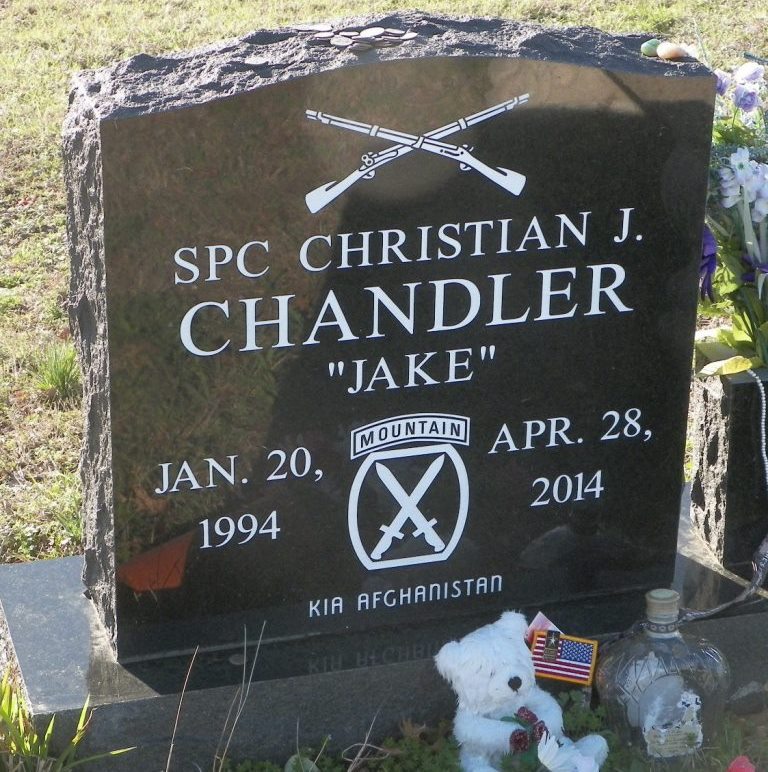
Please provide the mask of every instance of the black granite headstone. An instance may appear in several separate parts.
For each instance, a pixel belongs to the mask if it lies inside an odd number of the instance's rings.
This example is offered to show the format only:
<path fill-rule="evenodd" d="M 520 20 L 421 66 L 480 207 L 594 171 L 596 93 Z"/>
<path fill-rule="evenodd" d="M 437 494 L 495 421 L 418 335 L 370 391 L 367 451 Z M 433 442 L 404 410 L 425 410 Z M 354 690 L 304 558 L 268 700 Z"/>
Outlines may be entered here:
<path fill-rule="evenodd" d="M 375 635 L 438 620 L 596 598 L 670 582 L 674 561 L 714 80 L 702 65 L 643 59 L 638 37 L 616 39 L 588 29 L 552 32 L 504 21 L 458 21 L 412 14 L 385 19 L 381 26 L 411 29 L 412 39 L 359 53 L 318 45 L 310 32 L 262 32 L 220 47 L 164 58 L 141 57 L 77 78 L 65 133 L 73 262 L 72 319 L 85 365 L 88 424 L 83 464 L 88 535 L 85 578 L 122 659 L 207 647 L 234 646 L 263 632 L 267 643 L 328 636 Z"/>

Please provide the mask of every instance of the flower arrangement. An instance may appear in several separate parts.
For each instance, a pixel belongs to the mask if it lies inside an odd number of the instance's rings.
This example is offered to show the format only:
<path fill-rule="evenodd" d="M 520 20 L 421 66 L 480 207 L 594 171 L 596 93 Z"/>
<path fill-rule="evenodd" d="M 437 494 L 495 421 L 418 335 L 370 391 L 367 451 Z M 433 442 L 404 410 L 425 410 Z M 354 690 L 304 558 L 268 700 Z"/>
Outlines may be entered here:
<path fill-rule="evenodd" d="M 748 54 L 751 58 L 745 63 L 737 67 L 730 73 L 718 69 L 714 70 L 717 80 L 717 98 L 713 138 L 716 152 L 719 146 L 738 145 L 756 145 L 765 140 L 765 131 L 766 125 L 764 111 L 768 89 L 765 79 L 765 65 L 768 61 Z"/>
<path fill-rule="evenodd" d="M 702 374 L 727 374 L 768 364 L 768 287 L 764 284 L 768 273 L 768 140 L 765 108 L 768 103 L 768 86 L 765 79 L 766 69 L 762 61 L 754 58 L 729 73 L 716 69 L 718 98 L 713 136 L 712 172 L 708 210 L 702 245 L 701 292 L 702 301 L 709 304 L 717 299 L 729 302 L 732 307 L 731 328 L 719 330 L 715 341 L 700 342 L 699 349 L 712 361 L 701 370 Z"/>

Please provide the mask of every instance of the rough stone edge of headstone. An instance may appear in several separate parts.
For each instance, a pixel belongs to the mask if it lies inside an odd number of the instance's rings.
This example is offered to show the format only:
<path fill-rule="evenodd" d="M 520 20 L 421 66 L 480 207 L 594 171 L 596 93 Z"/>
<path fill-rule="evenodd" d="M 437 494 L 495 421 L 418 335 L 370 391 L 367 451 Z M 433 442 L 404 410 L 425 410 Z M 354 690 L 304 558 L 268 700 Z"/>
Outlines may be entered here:
<path fill-rule="evenodd" d="M 704 378 L 693 378 L 690 403 L 690 420 L 694 428 L 692 455 L 693 460 L 691 502 L 691 520 L 696 530 L 718 559 L 722 560 L 724 547 L 725 497 L 722 490 L 723 482 L 726 478 L 730 435 L 730 418 L 727 406 L 728 400 L 721 380 L 717 375 Z"/>
<path fill-rule="evenodd" d="M 81 96 L 78 110 L 69 112 L 65 119 L 62 135 L 63 165 L 67 199 L 67 225 L 71 270 L 69 300 L 70 323 L 82 370 L 84 433 L 80 464 L 80 471 L 83 487 L 83 509 L 85 553 L 83 577 L 113 646 L 115 639 L 115 583 L 112 463 L 112 447 L 109 432 L 110 414 L 105 271 L 104 263 L 102 177 L 99 127 L 94 106 Z"/>
<path fill-rule="evenodd" d="M 728 533 L 729 519 L 738 518 L 738 506 L 734 506 L 729 492 L 732 488 L 732 464 L 737 462 L 731 456 L 734 417 L 731 412 L 737 404 L 736 389 L 755 386 L 752 378 L 746 371 L 722 376 L 695 377 L 692 382 L 690 405 L 690 420 L 693 430 L 691 479 L 692 483 L 690 517 L 694 527 L 720 562 L 729 560 Z M 768 383 L 768 368 L 759 368 L 754 370 L 764 384 Z M 755 457 L 755 471 L 760 475 L 762 488 L 762 467 Z M 706 364 L 706 360 L 696 361 L 696 368 Z M 743 559 L 748 560 L 749 556 L 744 554 Z"/>
<path fill-rule="evenodd" d="M 7 675 L 11 684 L 21 695 L 26 704 L 30 704 L 29 696 L 20 666 L 17 654 L 3 606 L 2 600 L 0 597 L 0 681 Z"/>
<path fill-rule="evenodd" d="M 336 29 L 370 26 L 397 27 L 419 32 L 419 38 L 391 48 L 375 48 L 361 55 L 309 43 L 312 32 L 299 32 L 293 27 L 253 31 L 243 36 L 199 48 L 157 56 L 142 53 L 103 69 L 83 71 L 73 77 L 72 88 L 77 104 L 83 97 L 93 105 L 101 121 L 191 106 L 301 76 L 316 74 L 343 66 L 354 66 L 402 58 L 449 56 L 506 56 L 601 67 L 641 74 L 672 77 L 683 74 L 707 74 L 711 71 L 695 60 L 668 62 L 641 56 L 640 45 L 649 35 L 635 34 L 612 35 L 588 26 L 548 28 L 535 24 L 502 19 L 445 16 L 411 11 L 391 14 L 352 17 L 331 21 Z"/>

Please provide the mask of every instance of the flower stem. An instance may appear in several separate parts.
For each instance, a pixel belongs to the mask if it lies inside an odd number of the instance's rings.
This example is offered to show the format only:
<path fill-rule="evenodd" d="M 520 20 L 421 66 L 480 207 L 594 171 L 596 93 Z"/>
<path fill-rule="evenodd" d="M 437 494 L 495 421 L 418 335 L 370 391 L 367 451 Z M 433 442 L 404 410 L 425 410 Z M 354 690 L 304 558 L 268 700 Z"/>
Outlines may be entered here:
<path fill-rule="evenodd" d="M 757 240 L 752 222 L 749 201 L 748 201 L 746 188 L 742 185 L 742 195 L 740 203 L 741 214 L 747 252 L 755 261 L 760 262 L 761 258 L 760 252 L 757 244 Z"/>

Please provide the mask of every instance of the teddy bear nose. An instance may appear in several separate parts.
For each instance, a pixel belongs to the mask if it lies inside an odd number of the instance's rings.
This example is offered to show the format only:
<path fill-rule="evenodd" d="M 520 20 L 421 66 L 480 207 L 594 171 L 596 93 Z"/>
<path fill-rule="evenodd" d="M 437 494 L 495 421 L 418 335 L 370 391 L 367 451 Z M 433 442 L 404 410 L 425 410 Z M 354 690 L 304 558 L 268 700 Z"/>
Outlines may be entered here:
<path fill-rule="evenodd" d="M 508 680 L 508 685 L 512 691 L 518 691 L 522 685 L 522 681 L 519 677 L 515 676 Z"/>

